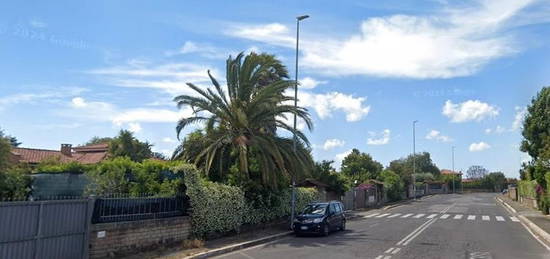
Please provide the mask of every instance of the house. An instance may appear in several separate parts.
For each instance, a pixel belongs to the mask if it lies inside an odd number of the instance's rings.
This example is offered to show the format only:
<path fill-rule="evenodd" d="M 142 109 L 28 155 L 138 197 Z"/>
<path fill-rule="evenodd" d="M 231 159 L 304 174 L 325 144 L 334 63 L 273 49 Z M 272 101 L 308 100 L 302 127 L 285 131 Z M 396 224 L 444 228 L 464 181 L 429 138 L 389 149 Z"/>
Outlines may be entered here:
<path fill-rule="evenodd" d="M 328 185 L 314 179 L 309 178 L 296 185 L 298 187 L 307 187 L 314 188 L 317 190 L 319 197 L 320 200 L 323 201 L 340 200 L 340 195 L 330 189 Z"/>
<path fill-rule="evenodd" d="M 26 163 L 32 166 L 36 165 L 42 161 L 48 159 L 59 159 L 59 161 L 63 163 L 74 162 L 78 162 L 82 164 L 92 164 L 99 163 L 107 157 L 108 151 L 108 144 L 104 143 L 105 144 L 97 144 L 84 146 L 74 147 L 70 144 L 61 144 L 60 150 L 52 150 L 28 148 L 13 147 L 11 151 L 10 161 L 16 163 Z"/>
<path fill-rule="evenodd" d="M 461 177 L 462 175 L 462 173 L 460 172 L 458 172 L 446 169 L 442 169 L 441 171 L 441 175 L 455 175 L 457 177 Z"/>

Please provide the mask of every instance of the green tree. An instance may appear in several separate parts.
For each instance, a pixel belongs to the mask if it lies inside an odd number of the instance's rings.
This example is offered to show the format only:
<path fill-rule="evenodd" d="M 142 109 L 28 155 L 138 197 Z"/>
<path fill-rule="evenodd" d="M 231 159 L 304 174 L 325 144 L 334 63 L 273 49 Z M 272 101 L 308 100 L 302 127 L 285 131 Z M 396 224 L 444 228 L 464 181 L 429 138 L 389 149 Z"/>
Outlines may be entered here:
<path fill-rule="evenodd" d="M 215 78 L 207 71 L 214 88 L 202 89 L 190 83 L 186 84 L 199 95 L 183 95 L 173 98 L 179 108 L 190 106 L 194 112 L 193 116 L 184 118 L 179 121 L 176 128 L 179 137 L 182 130 L 192 124 L 199 123 L 205 123 L 207 143 L 193 161 L 200 167 L 203 160 L 203 170 L 210 174 L 213 167 L 223 168 L 227 157 L 235 156 L 239 171 L 245 178 L 249 178 L 251 157 L 257 160 L 261 174 L 261 182 L 270 186 L 276 186 L 279 176 L 298 176 L 310 173 L 313 167 L 313 163 L 309 149 L 309 142 L 304 134 L 286 123 L 284 119 L 294 115 L 305 122 L 309 129 L 313 128 L 310 116 L 306 109 L 288 104 L 294 101 L 293 97 L 285 95 L 286 90 L 293 87 L 296 82 L 285 79 L 287 76 L 283 65 L 276 59 L 269 55 L 252 53 L 246 56 L 241 53 L 235 58 L 229 57 L 226 63 L 226 84 L 225 91 Z M 297 153 L 293 152 L 293 139 L 281 137 L 276 134 L 276 129 L 283 129 L 295 134 L 299 143 Z M 182 156 L 192 157 L 185 152 L 189 152 L 184 147 Z M 303 144 L 308 148 L 300 148 Z"/>
<path fill-rule="evenodd" d="M 332 163 L 334 163 L 334 161 L 323 160 L 323 161 L 315 163 L 315 168 L 313 171 L 312 177 L 317 180 L 325 184 L 327 184 L 330 190 L 342 195 L 351 188 L 351 183 L 349 179 L 344 174 L 336 172 L 335 168 L 332 167 Z"/>
<path fill-rule="evenodd" d="M 8 140 L 11 146 L 17 147 L 22 143 L 18 141 L 16 137 L 8 135 L 6 135 L 0 128 L 0 138 L 4 138 Z"/>
<path fill-rule="evenodd" d="M 522 131 L 523 139 L 520 147 L 521 151 L 526 152 L 535 160 L 538 160 L 542 154 L 549 152 L 550 148 L 550 87 L 544 87 L 532 100 L 530 105 L 527 108 L 527 112 L 523 122 L 523 127 Z M 545 158 L 550 160 L 550 156 Z"/>
<path fill-rule="evenodd" d="M 363 182 L 369 179 L 377 179 L 383 168 L 382 164 L 374 160 L 368 153 L 363 153 L 356 149 L 353 149 L 351 153 L 346 156 L 343 160 L 341 166 L 341 172 L 347 176 L 353 181 L 358 180 L 356 181 Z"/>
<path fill-rule="evenodd" d="M 127 130 L 120 130 L 119 134 L 109 143 L 109 155 L 112 157 L 128 157 L 133 161 L 140 162 L 145 159 L 152 157 L 151 144 L 147 142 L 142 142 L 137 139 L 133 136 L 133 133 Z"/>
<path fill-rule="evenodd" d="M 432 160 L 429 152 L 422 152 L 414 155 L 410 155 L 405 158 L 399 158 L 401 159 L 391 161 L 388 169 L 394 172 L 399 175 L 406 185 L 410 184 L 412 180 L 413 165 L 414 163 L 415 167 L 414 171 L 417 173 L 422 174 L 428 173 L 433 175 L 436 179 L 440 176 L 440 171 L 438 167 L 434 164 Z M 412 161 L 414 157 L 414 162 Z"/>
<path fill-rule="evenodd" d="M 83 146 L 99 144 L 106 144 L 110 143 L 113 139 L 114 138 L 108 137 L 102 137 L 94 136 L 87 142 L 83 144 Z"/>
<path fill-rule="evenodd" d="M 0 137 L 0 171 L 4 170 L 9 167 L 10 162 L 10 158 L 11 146 L 10 141 L 6 138 Z"/>
<path fill-rule="evenodd" d="M 379 177 L 380 180 L 384 182 L 384 187 L 387 193 L 389 201 L 396 201 L 401 199 L 401 194 L 403 193 L 404 189 L 404 184 L 399 175 L 392 171 L 387 169 L 382 171 Z"/>

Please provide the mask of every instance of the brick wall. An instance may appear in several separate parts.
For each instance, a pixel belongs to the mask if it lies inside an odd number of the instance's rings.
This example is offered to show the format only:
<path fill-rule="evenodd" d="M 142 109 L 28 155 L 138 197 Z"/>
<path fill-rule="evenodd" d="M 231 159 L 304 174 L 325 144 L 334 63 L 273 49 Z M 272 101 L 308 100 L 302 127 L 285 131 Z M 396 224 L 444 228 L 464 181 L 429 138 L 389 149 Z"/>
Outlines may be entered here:
<path fill-rule="evenodd" d="M 111 258 L 123 255 L 133 254 L 138 252 L 156 248 L 157 247 L 175 245 L 188 238 L 191 230 L 190 221 L 189 217 L 184 216 L 180 217 L 122 222 L 96 224 L 92 225 L 90 235 L 90 258 Z"/>

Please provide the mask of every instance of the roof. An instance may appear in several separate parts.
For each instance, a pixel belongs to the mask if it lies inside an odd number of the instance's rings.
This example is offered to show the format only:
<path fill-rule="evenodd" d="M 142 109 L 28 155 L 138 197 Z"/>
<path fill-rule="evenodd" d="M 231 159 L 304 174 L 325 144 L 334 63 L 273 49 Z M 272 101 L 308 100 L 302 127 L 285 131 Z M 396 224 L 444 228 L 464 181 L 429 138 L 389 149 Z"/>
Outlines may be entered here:
<path fill-rule="evenodd" d="M 323 187 L 327 188 L 328 186 L 328 185 L 323 183 L 319 181 L 314 179 L 309 178 L 307 179 L 306 179 L 302 182 L 297 185 L 299 186 L 310 187 L 315 186 L 319 187 Z"/>
<path fill-rule="evenodd" d="M 54 150 L 27 148 L 13 147 L 11 151 L 13 158 L 16 162 L 21 162 L 35 164 L 47 159 L 59 159 L 60 162 L 65 163 L 75 161 L 84 164 L 92 164 L 100 162 L 106 158 L 108 145 L 106 144 L 99 144 L 93 145 L 72 148 L 74 149 L 70 156 L 63 154 L 58 150 Z"/>
<path fill-rule="evenodd" d="M 441 172 L 441 174 L 446 175 L 462 175 L 462 173 L 460 172 L 458 172 L 446 169 L 442 169 Z"/>

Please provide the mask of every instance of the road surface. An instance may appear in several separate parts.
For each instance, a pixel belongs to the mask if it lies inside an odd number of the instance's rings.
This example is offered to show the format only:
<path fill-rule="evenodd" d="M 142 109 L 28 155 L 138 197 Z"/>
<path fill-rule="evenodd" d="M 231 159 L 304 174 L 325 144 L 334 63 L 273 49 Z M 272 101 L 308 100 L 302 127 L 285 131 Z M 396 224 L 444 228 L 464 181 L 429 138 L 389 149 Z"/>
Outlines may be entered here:
<path fill-rule="evenodd" d="M 522 259 L 550 258 L 550 251 L 530 234 L 517 219 L 495 202 L 495 193 L 461 194 L 437 195 L 388 210 L 376 210 L 365 213 L 363 218 L 348 222 L 346 231 L 333 233 L 327 237 L 289 237 L 266 244 L 220 256 L 216 258 L 233 259 L 238 258 L 255 259 L 360 258 L 390 259 L 403 258 L 514 258 Z"/>

